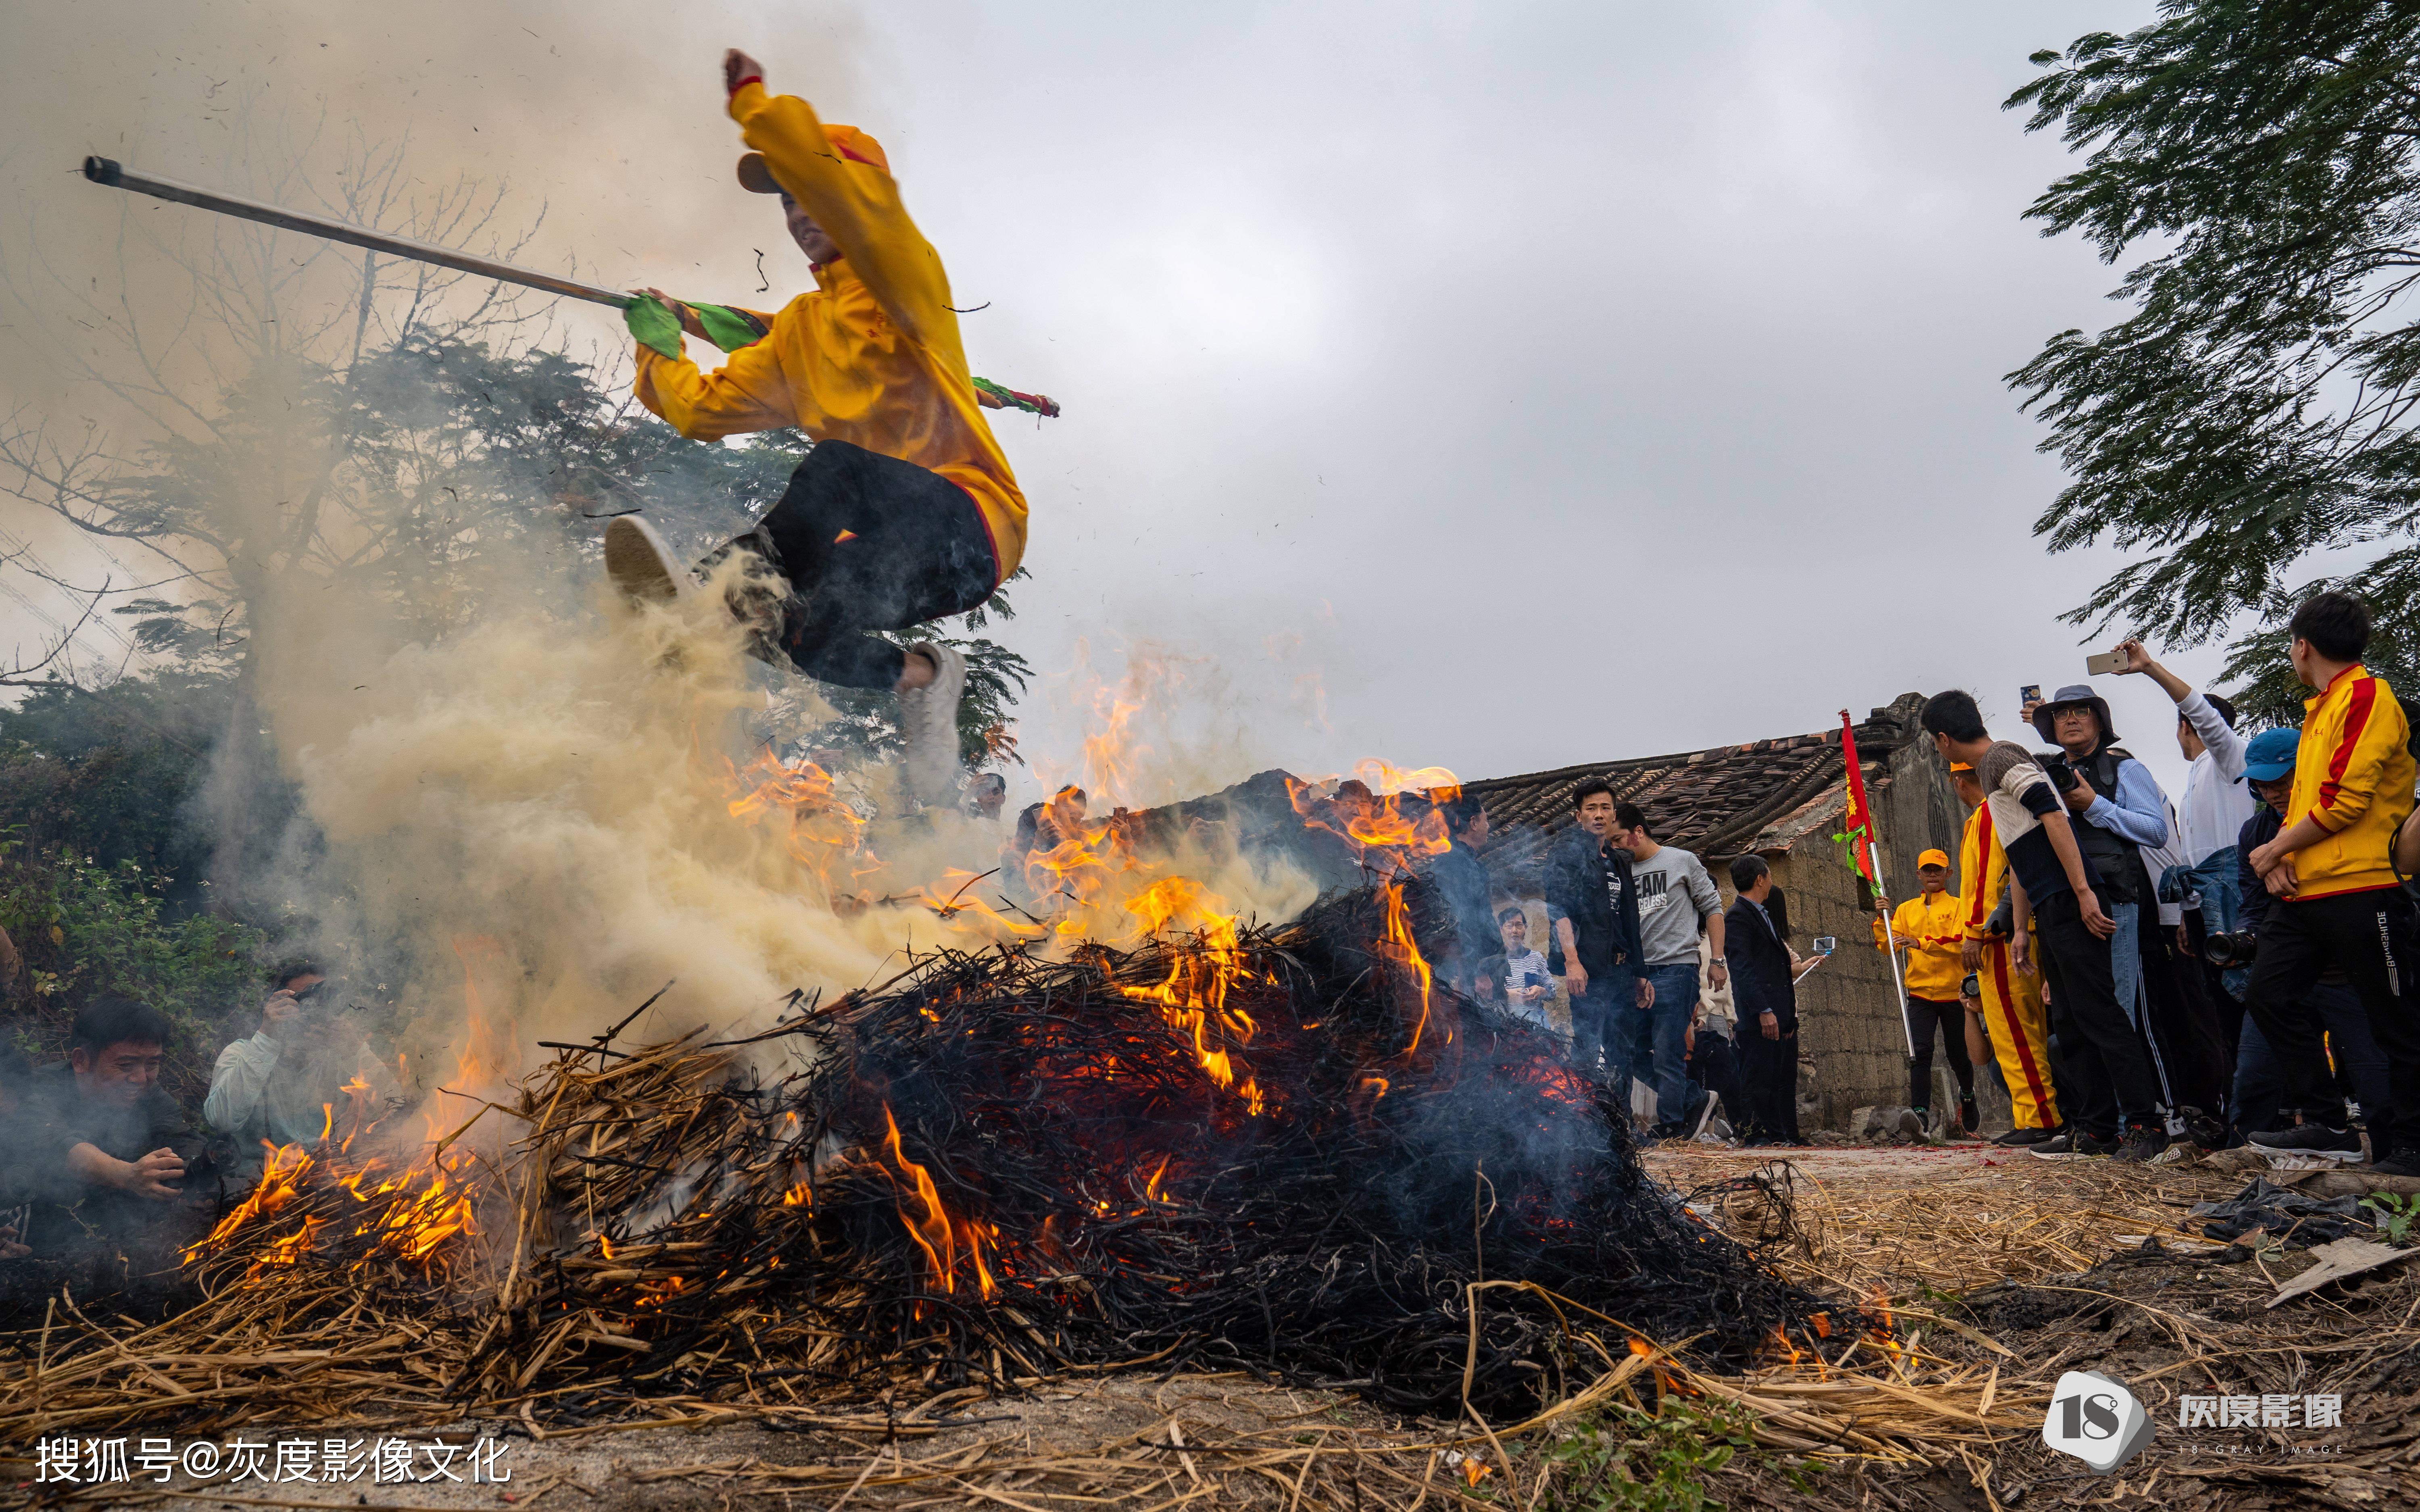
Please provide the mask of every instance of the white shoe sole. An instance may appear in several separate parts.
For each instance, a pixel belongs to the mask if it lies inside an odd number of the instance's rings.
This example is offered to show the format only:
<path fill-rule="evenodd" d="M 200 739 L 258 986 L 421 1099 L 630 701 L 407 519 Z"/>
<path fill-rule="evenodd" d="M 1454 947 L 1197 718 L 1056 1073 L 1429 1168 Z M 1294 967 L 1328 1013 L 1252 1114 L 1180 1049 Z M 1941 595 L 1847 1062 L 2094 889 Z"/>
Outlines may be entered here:
<path fill-rule="evenodd" d="M 605 564 L 610 579 L 624 600 L 634 605 L 675 603 L 691 590 L 689 578 L 658 531 L 639 516 L 622 516 L 610 520 L 604 535 Z"/>
<path fill-rule="evenodd" d="M 944 804 L 954 800 L 960 765 L 957 716 L 966 680 L 964 657 L 949 647 L 921 642 L 908 650 L 927 656 L 937 666 L 933 683 L 902 696 L 903 725 L 907 740 L 907 773 L 912 793 L 927 805 Z"/>

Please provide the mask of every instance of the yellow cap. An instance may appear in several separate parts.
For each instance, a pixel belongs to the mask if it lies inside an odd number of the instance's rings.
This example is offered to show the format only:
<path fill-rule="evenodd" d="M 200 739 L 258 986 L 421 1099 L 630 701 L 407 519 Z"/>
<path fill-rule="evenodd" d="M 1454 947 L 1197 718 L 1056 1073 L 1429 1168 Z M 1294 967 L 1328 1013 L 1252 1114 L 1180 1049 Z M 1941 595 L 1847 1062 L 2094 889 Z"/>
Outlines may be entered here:
<path fill-rule="evenodd" d="M 1971 772 L 1975 769 L 1972 764 L 1962 762 L 1954 762 L 1950 764 L 1949 769 L 1952 773 L 1966 772 Z"/>
<path fill-rule="evenodd" d="M 1937 866 L 1947 868 L 1949 864 L 1949 858 L 1942 849 L 1931 848 L 1922 851 L 1917 858 L 1917 867 Z"/>

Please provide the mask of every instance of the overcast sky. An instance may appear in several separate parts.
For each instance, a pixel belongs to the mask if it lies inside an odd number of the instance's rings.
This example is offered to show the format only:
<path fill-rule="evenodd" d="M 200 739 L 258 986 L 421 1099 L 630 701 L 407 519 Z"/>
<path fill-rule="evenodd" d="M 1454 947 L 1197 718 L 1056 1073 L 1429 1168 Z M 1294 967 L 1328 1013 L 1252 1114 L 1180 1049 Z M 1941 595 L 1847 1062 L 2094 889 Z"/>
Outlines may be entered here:
<path fill-rule="evenodd" d="M 2148 20 L 2149 4 L 1302 5 L 580 5 L 453 0 L 424 6 L 70 5 L 4 20 L 8 193 L 54 257 L 103 247 L 125 209 L 66 172 L 88 149 L 195 178 L 227 171 L 209 114 L 226 92 L 411 147 L 431 168 L 510 179 L 518 204 L 549 208 L 532 260 L 704 297 L 768 303 L 807 280 L 767 205 L 729 186 L 737 130 L 722 116 L 716 59 L 726 42 L 754 51 L 771 78 L 884 140 L 909 206 L 953 274 L 976 373 L 1061 399 L 1064 418 L 1001 424 L 1032 506 L 1031 569 L 1008 638 L 1045 672 L 1023 733 L 1036 757 L 1072 759 L 1085 679 L 1149 640 L 1185 661 L 1204 781 L 1271 764 L 1331 771 L 1370 756 L 1480 778 L 1819 729 L 1909 690 L 1968 686 L 2009 732 L 2018 684 L 2083 681 L 2083 647 L 2056 618 L 2113 567 L 2109 553 L 2047 556 L 2029 530 L 2062 481 L 2002 379 L 2059 329 L 2107 324 L 2118 271 L 2018 219 L 2069 157 L 1998 104 L 2032 74 L 2027 53 Z M 2182 782 L 2164 697 L 2128 680 L 2112 689 L 2121 731 L 2175 792 Z M 618 340 L 615 321 L 567 310 L 566 340 Z M 37 640 L 41 625 L 1 599 L 7 640 Z M 2191 678 L 2216 671 L 2215 649 L 2173 658 Z M 756 248 L 775 291 L 756 294 Z"/>

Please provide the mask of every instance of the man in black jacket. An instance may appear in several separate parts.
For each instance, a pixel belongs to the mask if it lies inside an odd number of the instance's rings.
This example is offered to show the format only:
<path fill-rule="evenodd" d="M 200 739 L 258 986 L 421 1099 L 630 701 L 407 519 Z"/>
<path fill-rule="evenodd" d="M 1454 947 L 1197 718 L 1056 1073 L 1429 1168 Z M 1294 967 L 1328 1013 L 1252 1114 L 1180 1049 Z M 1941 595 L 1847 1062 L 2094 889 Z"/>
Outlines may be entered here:
<path fill-rule="evenodd" d="M 1798 1022 L 1793 989 L 1798 962 L 1766 906 L 1774 886 L 1769 867 L 1759 856 L 1738 856 L 1730 864 L 1730 875 L 1737 896 L 1726 914 L 1725 953 L 1734 1002 L 1747 1104 L 1739 1131 L 1750 1145 L 1801 1144 L 1795 1106 Z"/>
<path fill-rule="evenodd" d="M 1642 1009 L 1652 1005 L 1652 988 L 1637 974 L 1640 954 L 1640 922 L 1629 853 L 1610 844 L 1616 805 L 1610 785 L 1601 778 L 1582 781 L 1574 793 L 1576 822 L 1549 854 L 1544 876 L 1547 902 L 1560 913 L 1554 925 L 1565 960 L 1576 1063 L 1585 1073 L 1596 1074 L 1605 1054 L 1612 1007 L 1627 996 Z"/>

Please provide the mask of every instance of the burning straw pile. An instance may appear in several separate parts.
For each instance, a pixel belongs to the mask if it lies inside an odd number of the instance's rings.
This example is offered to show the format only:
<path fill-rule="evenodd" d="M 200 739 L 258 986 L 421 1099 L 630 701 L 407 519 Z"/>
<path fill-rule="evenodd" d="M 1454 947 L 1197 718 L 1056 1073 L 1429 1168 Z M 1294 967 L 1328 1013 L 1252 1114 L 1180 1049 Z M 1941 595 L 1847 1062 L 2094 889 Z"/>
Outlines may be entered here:
<path fill-rule="evenodd" d="M 1776 1345 L 1868 1326 L 1780 1280 L 1751 1253 L 1700 1223 L 1642 1173 L 1617 1111 L 1559 1062 L 1553 1039 L 1435 987 L 1416 943 L 1430 899 L 1417 881 L 1334 898 L 1285 928 L 1242 931 L 1173 879 L 1142 895 L 1145 944 L 1130 952 L 1086 945 L 1060 963 L 1016 946 L 928 957 L 884 989 L 812 1006 L 751 1041 L 572 1048 L 521 1087 L 501 1158 L 424 1151 L 415 1177 L 363 1180 L 336 1146 L 296 1158 L 195 1254 L 209 1300 L 163 1325 L 123 1339 L 68 1309 L 8 1381 L 13 1426 L 286 1421 L 502 1409 L 567 1426 L 652 1404 L 732 1402 L 813 1420 L 843 1404 L 978 1394 L 1088 1367 L 1248 1368 L 1346 1384 L 1398 1409 L 1503 1420 L 1566 1397 L 1656 1344 L 1680 1345 L 1705 1365 L 1736 1369 Z"/>

